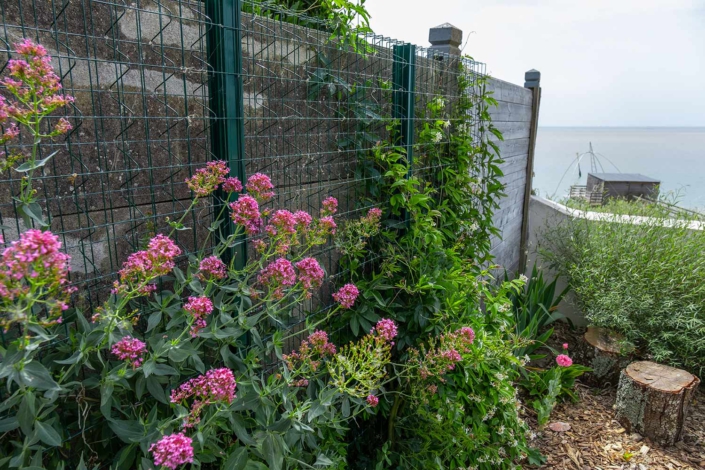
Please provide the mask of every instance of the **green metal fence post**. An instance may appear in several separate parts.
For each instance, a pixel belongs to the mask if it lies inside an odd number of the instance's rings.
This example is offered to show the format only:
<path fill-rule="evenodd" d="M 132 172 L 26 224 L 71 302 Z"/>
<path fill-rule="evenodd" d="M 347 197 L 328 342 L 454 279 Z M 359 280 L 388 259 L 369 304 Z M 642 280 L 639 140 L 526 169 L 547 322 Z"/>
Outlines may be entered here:
<path fill-rule="evenodd" d="M 209 93 L 210 107 L 212 112 L 210 125 L 211 133 L 212 151 L 216 159 L 228 161 L 232 175 L 245 182 L 245 142 L 242 67 L 241 22 L 241 0 L 206 0 L 206 12 L 211 21 L 207 37 L 208 59 L 213 69 L 209 82 Z M 236 267 L 241 268 L 245 265 L 247 253 L 244 236 L 235 247 L 226 254 L 228 263 L 234 256 Z M 234 228 L 224 213 L 225 220 L 221 223 L 221 234 L 227 237 L 233 233 Z M 215 207 L 215 214 L 219 213 L 222 207 Z M 220 194 L 222 199 L 226 198 L 227 194 Z"/>
<path fill-rule="evenodd" d="M 413 147 L 415 142 L 414 138 L 415 96 L 416 56 L 416 46 L 408 43 L 401 45 L 394 45 L 393 50 L 393 118 L 398 121 L 397 138 L 398 145 L 404 148 L 408 164 L 408 171 L 407 178 L 411 177 L 413 170 Z M 405 212 L 404 217 L 406 228 L 410 226 L 410 215 Z"/>
<path fill-rule="evenodd" d="M 405 147 L 410 173 L 413 164 L 415 87 L 416 65 L 416 45 L 406 44 L 393 46 L 393 118 L 399 121 L 398 137 L 400 146 Z"/>

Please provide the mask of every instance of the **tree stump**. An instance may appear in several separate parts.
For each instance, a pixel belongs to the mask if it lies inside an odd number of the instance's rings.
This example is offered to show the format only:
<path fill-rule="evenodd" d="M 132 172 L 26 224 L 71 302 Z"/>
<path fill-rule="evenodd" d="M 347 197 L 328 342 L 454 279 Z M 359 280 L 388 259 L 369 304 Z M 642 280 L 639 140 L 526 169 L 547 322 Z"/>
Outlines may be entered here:
<path fill-rule="evenodd" d="M 634 349 L 633 345 L 627 342 L 623 336 L 608 329 L 590 326 L 584 336 L 583 357 L 581 362 L 591 368 L 592 372 L 587 375 L 586 379 L 596 385 L 604 387 L 609 386 L 616 386 L 619 380 L 621 370 L 629 365 L 632 360 L 631 355 Z"/>
<path fill-rule="evenodd" d="M 700 381 L 697 377 L 683 370 L 647 361 L 631 363 L 621 374 L 616 403 L 616 419 L 630 432 L 636 432 L 662 445 L 671 446 L 680 440 L 686 415 Z"/>

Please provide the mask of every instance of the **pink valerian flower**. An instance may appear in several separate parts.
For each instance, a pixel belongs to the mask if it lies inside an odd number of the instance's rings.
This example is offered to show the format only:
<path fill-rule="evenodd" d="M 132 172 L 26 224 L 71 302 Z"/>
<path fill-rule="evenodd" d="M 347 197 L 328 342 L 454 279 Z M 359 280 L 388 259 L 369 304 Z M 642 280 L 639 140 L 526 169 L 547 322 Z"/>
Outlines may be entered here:
<path fill-rule="evenodd" d="M 282 357 L 290 370 L 299 370 L 300 373 L 315 372 L 318 370 L 323 359 L 336 354 L 336 346 L 329 341 L 328 335 L 325 331 L 317 330 L 306 339 L 302 341 L 298 350 Z"/>
<path fill-rule="evenodd" d="M 475 338 L 475 334 L 472 328 L 468 327 L 463 327 L 456 332 L 456 333 L 459 337 L 464 342 L 468 345 L 472 344 Z"/>
<path fill-rule="evenodd" d="M 556 363 L 561 367 L 570 367 L 573 363 L 572 359 L 568 356 L 563 354 L 556 356 Z"/>
<path fill-rule="evenodd" d="M 294 213 L 294 220 L 295 218 L 297 228 L 305 230 L 309 228 L 313 220 L 311 215 L 304 211 L 298 211 Z"/>
<path fill-rule="evenodd" d="M 350 309 L 354 305 L 355 301 L 359 295 L 359 291 L 354 284 L 349 283 L 340 288 L 337 292 L 333 294 L 333 299 L 340 304 L 341 308 Z"/>
<path fill-rule="evenodd" d="M 37 301 L 42 302 L 46 309 L 46 318 L 39 323 L 48 326 L 54 323 L 61 312 L 67 308 L 69 295 L 77 289 L 68 286 L 69 263 L 70 257 L 60 251 L 62 245 L 57 236 L 48 231 L 30 229 L 20 235 L 19 239 L 13 242 L 3 250 L 0 256 L 0 311 L 9 313 L 0 317 L 0 325 L 7 330 L 12 323 L 25 320 L 27 313 Z"/>
<path fill-rule="evenodd" d="M 398 332 L 397 330 L 397 326 L 393 320 L 389 319 L 383 319 L 378 321 L 374 328 L 370 332 L 371 334 L 376 333 L 380 337 L 386 341 L 391 343 L 391 345 L 394 345 L 393 339 L 397 336 Z"/>
<path fill-rule="evenodd" d="M 321 216 L 330 216 L 334 215 L 337 211 L 338 207 L 338 202 L 336 198 L 332 197 L 328 197 L 322 201 Z"/>
<path fill-rule="evenodd" d="M 231 217 L 235 224 L 239 225 L 244 227 L 245 231 L 248 235 L 254 235 L 260 232 L 263 224 L 258 202 L 255 198 L 246 195 L 244 196 L 240 196 L 238 200 L 230 204 L 230 209 L 232 210 Z"/>
<path fill-rule="evenodd" d="M 437 342 L 432 344 L 429 349 L 420 351 L 413 349 L 410 351 L 411 361 L 416 363 L 418 368 L 420 378 L 424 380 L 435 377 L 444 382 L 443 374 L 454 370 L 457 364 L 463 360 L 462 354 L 469 353 L 475 338 L 475 334 L 471 327 L 462 327 L 454 332 L 441 335 Z"/>
<path fill-rule="evenodd" d="M 306 298 L 310 298 L 312 289 L 320 287 L 322 284 L 325 274 L 318 261 L 313 258 L 305 258 L 297 263 L 295 265 L 299 272 L 298 278 L 305 292 Z"/>
<path fill-rule="evenodd" d="M 120 359 L 120 360 L 127 361 L 133 368 L 139 368 L 143 361 L 143 356 L 147 351 L 146 344 L 140 340 L 130 336 L 126 336 L 112 346 L 111 353 Z"/>
<path fill-rule="evenodd" d="M 296 228 L 297 222 L 294 214 L 286 210 L 277 210 L 270 219 L 270 223 L 266 228 L 267 233 L 271 236 L 282 235 L 291 235 L 296 233 Z"/>
<path fill-rule="evenodd" d="M 223 190 L 229 193 L 237 193 L 243 190 L 243 185 L 237 177 L 229 177 L 225 179 L 222 185 Z"/>
<path fill-rule="evenodd" d="M 182 403 L 190 398 L 194 398 L 189 415 L 186 419 L 183 426 L 187 428 L 192 427 L 200 421 L 200 415 L 203 408 L 208 405 L 213 404 L 230 404 L 236 397 L 235 392 L 236 384 L 232 370 L 224 368 L 210 370 L 205 374 L 192 379 L 184 383 L 177 389 L 172 390 L 171 395 L 171 403 Z"/>
<path fill-rule="evenodd" d="M 9 75 L 0 81 L 3 86 L 18 99 L 16 103 L 8 105 L 3 101 L 0 105 L 3 109 L 0 113 L 0 120 L 4 120 L 9 116 L 25 124 L 34 115 L 46 116 L 59 107 L 64 106 L 74 101 L 74 97 L 58 95 L 62 87 L 60 81 L 51 64 L 51 58 L 44 47 L 34 43 L 27 38 L 14 45 L 20 59 L 13 59 L 8 62 Z M 37 105 L 35 110 L 35 100 Z M 65 128 L 65 123 L 61 127 Z"/>
<path fill-rule="evenodd" d="M 292 384 L 293 387 L 304 388 L 302 387 L 307 387 L 309 384 L 309 380 L 307 379 L 301 379 L 294 381 Z"/>
<path fill-rule="evenodd" d="M 115 281 L 112 292 L 116 294 L 146 295 L 155 290 L 156 286 L 149 283 L 168 273 L 175 267 L 175 258 L 181 254 L 181 249 L 169 238 L 160 234 L 151 239 L 148 245 L 148 250 L 132 253 L 123 264 L 122 268 L 119 272 L 119 281 Z"/>
<path fill-rule="evenodd" d="M 230 172 L 226 162 L 222 161 L 211 161 L 207 163 L 205 168 L 198 169 L 192 177 L 185 180 L 188 187 L 199 197 L 204 197 L 210 195 L 217 189 L 219 185 L 225 182 L 227 177 Z"/>
<path fill-rule="evenodd" d="M 284 255 L 290 250 L 291 246 L 297 244 L 297 232 L 296 228 L 297 224 L 294 214 L 286 210 L 277 210 L 270 219 L 269 224 L 264 228 L 268 235 L 273 238 L 277 254 Z"/>
<path fill-rule="evenodd" d="M 205 318 L 213 312 L 214 307 L 212 301 L 208 298 L 204 296 L 199 297 L 189 297 L 188 302 L 183 307 L 191 316 L 194 320 L 191 329 L 191 336 L 196 338 L 198 332 L 207 326 Z"/>
<path fill-rule="evenodd" d="M 377 223 L 381 220 L 382 215 L 382 211 L 378 208 L 373 208 L 368 211 L 368 213 L 366 216 L 367 219 L 372 222 Z"/>
<path fill-rule="evenodd" d="M 14 123 L 13 123 L 5 129 L 0 140 L 0 144 L 4 144 L 15 138 L 19 135 L 20 131 L 19 127 Z"/>
<path fill-rule="evenodd" d="M 373 408 L 377 406 L 379 402 L 379 398 L 377 396 L 373 395 L 368 395 L 368 398 L 367 396 L 366 400 L 369 406 L 373 407 Z"/>
<path fill-rule="evenodd" d="M 198 278 L 204 281 L 224 279 L 227 275 L 227 267 L 218 256 L 211 256 L 203 259 L 199 264 L 199 269 Z"/>
<path fill-rule="evenodd" d="M 327 216 L 320 219 L 318 225 L 320 231 L 319 235 L 323 236 L 332 235 L 336 234 L 337 225 L 334 220 L 332 216 Z"/>
<path fill-rule="evenodd" d="M 564 343 L 562 346 L 564 350 L 567 350 L 569 347 L 568 343 Z"/>
<path fill-rule="evenodd" d="M 73 127 L 68 120 L 64 118 L 60 118 L 56 125 L 55 126 L 53 132 L 50 134 L 55 135 L 61 135 L 66 133 L 72 129 L 73 129 Z"/>
<path fill-rule="evenodd" d="M 296 274 L 293 266 L 290 261 L 283 258 L 278 258 L 261 271 L 258 277 L 258 283 L 271 291 L 274 299 L 279 299 L 283 298 L 285 289 L 296 284 Z"/>
<path fill-rule="evenodd" d="M 272 199 L 276 194 L 272 191 L 274 187 L 269 177 L 261 173 L 256 173 L 248 178 L 246 188 L 249 194 L 260 203 L 266 202 Z"/>
<path fill-rule="evenodd" d="M 253 245 L 257 253 L 262 254 L 266 251 L 268 245 L 267 244 L 264 240 L 258 239 L 253 241 Z"/>
<path fill-rule="evenodd" d="M 194 459 L 194 452 L 191 438 L 182 433 L 177 433 L 162 437 L 159 441 L 151 445 L 149 449 L 154 458 L 154 465 L 159 468 L 164 467 L 173 470 L 182 465 L 188 463 L 192 463 Z"/>

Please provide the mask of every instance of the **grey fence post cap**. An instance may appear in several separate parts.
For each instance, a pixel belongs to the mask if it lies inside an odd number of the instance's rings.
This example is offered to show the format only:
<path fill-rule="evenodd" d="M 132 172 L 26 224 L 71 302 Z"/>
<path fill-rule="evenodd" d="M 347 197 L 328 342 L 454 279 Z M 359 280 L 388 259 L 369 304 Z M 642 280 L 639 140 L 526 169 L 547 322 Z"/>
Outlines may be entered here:
<path fill-rule="evenodd" d="M 524 88 L 535 88 L 540 86 L 540 82 L 541 74 L 538 70 L 532 69 L 525 73 L 525 81 Z"/>
<path fill-rule="evenodd" d="M 462 42 L 463 31 L 449 23 L 445 23 L 429 30 L 429 41 L 432 45 L 429 49 L 432 51 L 436 51 L 454 55 L 460 55 L 461 52 L 459 48 Z"/>

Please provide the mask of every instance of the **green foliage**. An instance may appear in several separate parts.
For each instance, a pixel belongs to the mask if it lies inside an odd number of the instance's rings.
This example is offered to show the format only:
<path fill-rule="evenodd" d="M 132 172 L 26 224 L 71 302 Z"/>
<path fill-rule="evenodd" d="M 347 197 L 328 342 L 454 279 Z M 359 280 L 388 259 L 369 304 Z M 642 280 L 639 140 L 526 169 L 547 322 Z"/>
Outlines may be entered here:
<path fill-rule="evenodd" d="M 247 0 L 243 5 L 243 11 L 258 15 L 265 16 L 316 29 L 323 29 L 331 32 L 330 39 L 336 42 L 341 48 L 350 47 L 353 51 L 363 53 L 367 51 L 369 46 L 364 40 L 364 35 L 371 32 L 369 25 L 370 15 L 365 6 L 365 0 Z"/>
<path fill-rule="evenodd" d="M 344 440 L 348 423 L 372 410 L 364 398 L 380 388 L 387 371 L 391 346 L 370 333 L 337 352 L 311 345 L 290 356 L 282 355 L 283 345 L 297 334 L 287 327 L 312 293 L 301 280 L 284 288 L 261 279 L 273 261 L 301 262 L 314 247 L 326 243 L 319 220 L 315 221 L 294 235 L 280 232 L 270 236 L 243 269 L 222 265 L 223 274 L 213 278 L 202 268 L 203 253 L 191 258 L 185 269 L 174 267 L 169 258 L 155 258 L 138 269 L 139 277 L 122 276 L 110 298 L 88 323 L 81 311 L 69 310 L 63 314 L 63 324 L 36 320 L 48 299 L 40 298 L 32 309 L 17 303 L 18 314 L 10 320 L 27 318 L 20 326 L 22 333 L 2 354 L 0 378 L 5 394 L 0 409 L 0 429 L 5 433 L 0 444 L 0 468 L 63 468 L 84 462 L 119 469 L 153 469 L 150 446 L 166 435 L 183 432 L 193 439 L 194 464 L 207 468 L 341 468 L 347 455 Z M 232 371 L 237 386 L 234 400 L 202 399 L 202 407 L 173 395 L 187 380 L 218 368 Z M 129 338 L 139 338 L 144 350 L 129 360 L 122 360 L 114 348 Z M 337 307 L 316 316 L 312 311 L 305 326 L 311 331 L 343 308 Z M 219 257 L 240 237 L 241 225 L 236 232 L 216 245 L 214 256 Z M 212 304 L 201 325 L 191 304 L 196 298 Z M 158 280 L 171 286 L 150 296 L 147 287 Z M 159 251 L 154 238 L 150 243 L 150 252 L 141 252 L 137 260 Z M 173 256 L 181 251 L 162 235 L 158 243 L 167 243 Z M 199 203 L 197 197 L 186 214 Z M 161 263 L 165 269 L 153 271 Z M 123 273 L 131 269 L 126 263 Z"/>
<path fill-rule="evenodd" d="M 350 271 L 361 292 L 359 307 L 334 319 L 341 330 L 349 330 L 354 337 L 368 330 L 373 320 L 382 316 L 394 319 L 401 326 L 393 353 L 394 372 L 385 386 L 388 402 L 380 404 L 381 411 L 351 437 L 349 465 L 354 468 L 484 468 L 511 468 L 527 456 L 541 460 L 526 444 L 526 425 L 521 421 L 514 385 L 519 362 L 513 353 L 514 317 L 507 307 L 509 295 L 516 295 L 523 285 L 521 279 L 490 288 L 490 237 L 496 232 L 491 219 L 502 193 L 500 162 L 486 136 L 497 131 L 491 125 L 488 108 L 496 103 L 485 90 L 483 79 L 460 72 L 460 96 L 451 106 L 441 97 L 431 100 L 416 143 L 415 160 L 411 166 L 404 149 L 396 146 L 397 122 L 387 121 L 388 139 L 378 143 L 371 152 L 359 152 L 358 172 L 365 183 L 363 206 L 379 205 L 384 213 L 381 233 L 365 239 L 365 249 L 346 250 L 340 264 Z M 457 337 L 460 327 L 471 327 L 478 335 L 469 351 L 458 351 L 450 339 Z M 352 247 L 362 237 L 354 230 L 343 229 L 338 244 Z M 460 354 L 452 368 L 439 367 L 454 351 Z M 465 90 L 479 90 L 477 95 Z"/>
<path fill-rule="evenodd" d="M 574 364 L 568 367 L 555 366 L 546 371 L 538 371 L 528 372 L 527 378 L 521 381 L 521 386 L 533 397 L 538 397 L 531 402 L 532 406 L 537 415 L 537 419 L 539 426 L 544 426 L 548 421 L 553 410 L 559 399 L 564 399 L 568 398 L 577 403 L 578 398 L 574 390 L 575 380 L 585 373 L 590 371 L 590 369 L 580 365 Z"/>
<path fill-rule="evenodd" d="M 603 219 L 599 221 L 571 218 L 544 230 L 543 254 L 549 262 L 568 278 L 582 310 L 592 324 L 613 329 L 623 334 L 656 361 L 686 368 L 701 376 L 705 369 L 702 359 L 705 355 L 705 282 L 705 230 L 691 230 L 695 217 L 679 216 L 678 220 L 673 219 L 669 208 L 615 200 L 602 208 Z M 613 208 L 615 212 L 624 214 L 626 207 L 631 216 L 641 216 L 636 223 L 626 223 L 625 215 L 610 215 Z"/>
<path fill-rule="evenodd" d="M 536 350 L 542 347 L 553 333 L 553 328 L 547 329 L 546 327 L 556 321 L 565 318 L 561 313 L 557 312 L 558 306 L 570 288 L 568 287 L 556 295 L 557 278 L 548 284 L 543 277 L 543 272 L 538 270 L 536 264 L 532 269 L 532 273 L 524 289 L 518 294 L 510 295 L 510 299 L 515 318 L 515 330 L 521 345 L 515 350 L 515 354 L 520 357 L 527 355 L 532 356 Z M 505 282 L 509 277 L 505 272 Z"/>

